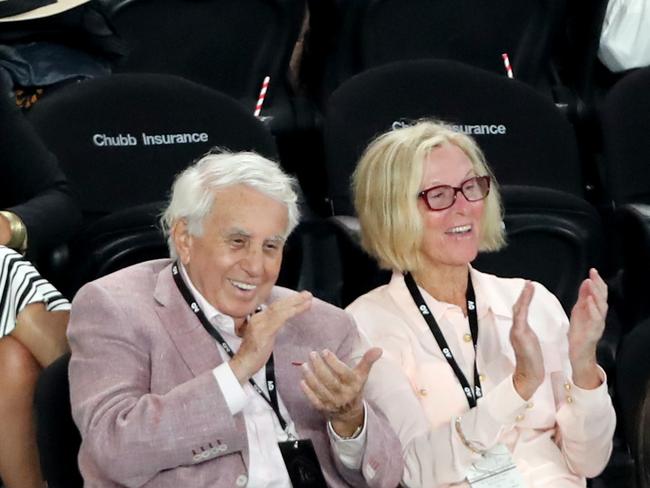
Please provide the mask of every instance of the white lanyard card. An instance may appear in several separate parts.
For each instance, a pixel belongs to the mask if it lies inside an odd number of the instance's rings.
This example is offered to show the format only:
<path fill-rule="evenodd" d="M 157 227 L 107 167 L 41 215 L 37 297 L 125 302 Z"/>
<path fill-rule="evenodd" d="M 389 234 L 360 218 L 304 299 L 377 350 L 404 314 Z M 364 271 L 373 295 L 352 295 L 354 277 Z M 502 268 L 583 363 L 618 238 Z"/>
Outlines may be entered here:
<path fill-rule="evenodd" d="M 471 466 L 467 472 L 466 478 L 472 488 L 524 488 L 525 486 L 522 477 L 513 461 L 509 451 L 504 444 L 498 444 L 484 453 L 482 458 Z"/>

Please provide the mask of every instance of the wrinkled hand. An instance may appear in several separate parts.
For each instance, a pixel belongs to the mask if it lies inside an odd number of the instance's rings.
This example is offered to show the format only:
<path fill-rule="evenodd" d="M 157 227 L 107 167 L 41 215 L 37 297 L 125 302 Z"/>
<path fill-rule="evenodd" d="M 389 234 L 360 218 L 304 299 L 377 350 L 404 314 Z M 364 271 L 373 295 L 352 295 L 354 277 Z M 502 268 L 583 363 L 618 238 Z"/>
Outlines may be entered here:
<path fill-rule="evenodd" d="M 277 334 L 288 319 L 305 311 L 311 306 L 312 296 L 310 292 L 304 291 L 277 301 L 273 303 L 263 311 L 253 315 L 248 319 L 243 331 L 242 341 L 238 351 L 231 360 L 229 365 L 242 386 L 259 370 L 266 364 L 273 350 Z"/>
<path fill-rule="evenodd" d="M 382 349 L 375 347 L 366 351 L 359 363 L 352 369 L 337 358 L 333 352 L 325 350 L 320 353 L 311 351 L 309 363 L 303 364 L 303 378 L 301 385 L 303 391 L 314 407 L 325 415 L 330 421 L 335 432 L 342 437 L 350 437 L 364 421 L 363 394 L 363 389 L 373 364 L 377 361 L 382 354 Z"/>
<path fill-rule="evenodd" d="M 608 293 L 607 286 L 596 270 L 592 268 L 589 272 L 589 277 L 582 282 L 578 294 L 578 298 L 571 312 L 568 336 L 570 361 L 572 366 L 574 383 L 579 386 L 588 389 L 597 387 L 601 381 L 597 368 L 596 355 L 597 344 L 603 334 L 608 307 L 607 300 Z"/>
<path fill-rule="evenodd" d="M 541 348 L 538 338 L 527 321 L 529 307 L 534 293 L 534 287 L 530 281 L 526 281 L 523 289 L 513 308 L 513 323 L 510 333 L 510 340 L 515 353 L 516 363 L 513 378 L 514 387 L 519 395 L 525 400 L 529 400 L 544 380 L 544 366 Z"/>

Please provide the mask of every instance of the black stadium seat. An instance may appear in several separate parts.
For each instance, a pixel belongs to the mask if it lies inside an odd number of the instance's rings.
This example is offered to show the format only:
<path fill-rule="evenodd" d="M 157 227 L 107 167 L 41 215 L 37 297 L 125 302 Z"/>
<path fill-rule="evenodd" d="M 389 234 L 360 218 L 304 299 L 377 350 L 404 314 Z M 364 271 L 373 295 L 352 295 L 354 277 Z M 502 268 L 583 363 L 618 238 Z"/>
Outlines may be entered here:
<path fill-rule="evenodd" d="M 268 157 L 275 158 L 275 145 L 271 134 L 261 122 L 234 100 L 218 92 L 178 77 L 152 74 L 122 74 L 69 85 L 48 95 L 29 111 L 29 117 L 50 150 L 56 154 L 61 166 L 79 195 L 86 226 L 69 250 L 69 260 L 58 263 L 58 285 L 70 296 L 86 281 L 104 274 L 101 270 L 115 270 L 115 263 L 131 264 L 145 258 L 161 257 L 167 253 L 156 227 L 158 203 L 166 199 L 174 176 L 215 145 L 235 151 L 254 150 Z M 104 260 L 117 254 L 123 257 L 109 266 Z M 64 270 L 68 264 L 73 273 Z"/>
<path fill-rule="evenodd" d="M 58 157 L 61 165 L 79 193 L 83 211 L 90 216 L 102 216 L 114 211 L 141 204 L 165 199 L 174 176 L 196 158 L 216 146 L 224 146 L 232 150 L 255 150 L 267 156 L 275 157 L 275 146 L 271 134 L 250 113 L 229 97 L 206 87 L 174 76 L 147 74 L 120 74 L 69 85 L 45 97 L 28 112 L 30 121 L 34 124 L 47 145 Z"/>
<path fill-rule="evenodd" d="M 650 172 L 647 165 L 650 160 L 650 138 L 648 138 L 648 129 L 650 125 L 650 67 L 635 71 L 626 76 L 612 88 L 606 97 L 600 111 L 604 156 L 606 167 L 606 183 L 612 200 L 618 205 L 629 203 L 643 203 L 650 204 Z"/>
<path fill-rule="evenodd" d="M 420 59 L 440 59 L 455 60 L 505 76 L 502 53 L 508 53 L 516 78 L 532 86 L 551 97 L 552 88 L 558 84 L 553 57 L 556 44 L 564 26 L 566 1 L 512 0 L 481 1 L 467 0 L 312 0 L 309 8 L 315 13 L 310 17 L 316 45 L 320 41 L 325 65 L 320 95 L 323 100 L 335 89 L 352 76 L 369 69 L 397 61 Z M 322 3 L 330 4 L 329 10 L 320 5 L 311 6 Z"/>
<path fill-rule="evenodd" d="M 595 208 L 581 198 L 555 190 L 514 185 L 502 187 L 502 194 L 505 210 L 505 225 L 508 244 L 506 248 L 496 253 L 481 253 L 475 263 L 477 269 L 507 277 L 522 277 L 541 282 L 555 294 L 568 314 L 576 301 L 579 285 L 587 276 L 589 267 L 596 267 L 603 272 L 604 256 L 604 236 L 601 218 Z"/>
<path fill-rule="evenodd" d="M 401 121 L 409 122 L 424 117 L 432 117 L 448 121 L 476 138 L 492 167 L 500 184 L 532 185 L 559 190 L 578 196 L 584 196 L 583 178 L 574 134 L 570 124 L 554 104 L 525 84 L 456 62 L 420 60 L 395 63 L 370 70 L 351 78 L 333 94 L 326 108 L 324 131 L 330 202 L 336 214 L 352 214 L 348 179 L 368 142 Z"/>
<path fill-rule="evenodd" d="M 622 290 L 621 314 L 628 328 L 650 315 L 650 305 L 647 299 L 647 278 L 650 273 L 650 172 L 647 167 L 650 160 L 650 139 L 647 134 L 650 123 L 650 68 L 643 68 L 627 75 L 616 84 L 606 96 L 599 113 L 605 170 L 605 180 L 606 188 L 614 210 L 616 232 L 612 232 L 614 247 L 618 252 L 616 258 L 622 268 L 621 282 Z"/>
<path fill-rule="evenodd" d="M 101 277 L 125 267 L 151 259 L 169 257 L 168 248 L 161 229 L 157 222 L 166 203 L 161 201 L 138 205 L 114 212 L 89 224 L 84 231 L 83 248 L 80 258 L 74 260 L 74 269 L 68 270 L 76 276 L 74 289 L 89 280 Z"/>

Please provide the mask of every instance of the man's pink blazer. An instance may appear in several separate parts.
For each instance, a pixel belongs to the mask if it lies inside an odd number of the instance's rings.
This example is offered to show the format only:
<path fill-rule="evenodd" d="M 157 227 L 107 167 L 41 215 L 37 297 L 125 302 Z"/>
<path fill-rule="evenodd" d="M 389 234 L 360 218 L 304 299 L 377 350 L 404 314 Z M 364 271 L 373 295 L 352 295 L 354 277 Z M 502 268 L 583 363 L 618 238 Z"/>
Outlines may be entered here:
<path fill-rule="evenodd" d="M 74 299 L 68 333 L 72 355 L 69 369 L 72 412 L 83 439 L 79 457 L 79 465 L 87 487 L 217 487 L 246 486 L 248 461 L 247 438 L 242 414 L 232 416 L 211 370 L 222 362 L 217 346 L 183 300 L 172 279 L 170 260 L 156 260 L 132 266 L 84 286 Z M 301 371 L 291 361 L 306 361 L 311 350 L 329 348 L 345 361 L 352 361 L 361 354 L 357 329 L 350 315 L 315 298 L 310 310 L 288 321 L 278 335 L 274 355 L 278 390 L 301 436 L 312 439 L 329 486 L 338 487 L 349 486 L 395 487 L 399 482 L 403 465 L 399 441 L 384 419 L 369 406 L 367 445 L 360 472 L 347 469 L 331 455 L 325 420 L 310 404 L 300 389 Z M 277 286 L 272 293 L 268 303 L 294 292 Z"/>

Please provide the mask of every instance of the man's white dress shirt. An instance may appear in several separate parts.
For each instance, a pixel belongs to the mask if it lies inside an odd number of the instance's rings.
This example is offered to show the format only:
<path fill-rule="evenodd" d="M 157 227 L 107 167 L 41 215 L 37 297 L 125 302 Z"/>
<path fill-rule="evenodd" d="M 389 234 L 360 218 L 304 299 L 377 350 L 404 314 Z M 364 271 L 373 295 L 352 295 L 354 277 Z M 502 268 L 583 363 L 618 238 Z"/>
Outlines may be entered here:
<path fill-rule="evenodd" d="M 299 440 L 300 436 L 281 398 L 281 391 L 277 397 L 281 415 L 287 424 L 287 431 L 283 430 L 272 408 L 253 388 L 249 383 L 243 386 L 238 381 L 229 364 L 230 358 L 224 349 L 214 341 L 224 362 L 212 370 L 232 415 L 242 413 L 245 421 L 249 451 L 249 459 L 248 488 L 288 488 L 292 486 L 278 446 L 278 442 L 287 441 L 289 433 Z M 181 274 L 191 293 L 208 320 L 222 336 L 235 354 L 243 341 L 235 332 L 234 321 L 231 317 L 223 314 L 210 304 L 193 285 L 185 269 L 181 264 Z M 364 414 L 364 423 L 361 433 L 353 439 L 343 439 L 335 433 L 328 422 L 328 431 L 333 451 L 345 466 L 356 469 L 360 468 L 366 443 L 366 427 Z M 252 378 L 268 398 L 265 368 L 261 368 Z"/>

